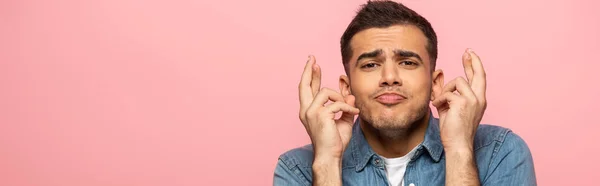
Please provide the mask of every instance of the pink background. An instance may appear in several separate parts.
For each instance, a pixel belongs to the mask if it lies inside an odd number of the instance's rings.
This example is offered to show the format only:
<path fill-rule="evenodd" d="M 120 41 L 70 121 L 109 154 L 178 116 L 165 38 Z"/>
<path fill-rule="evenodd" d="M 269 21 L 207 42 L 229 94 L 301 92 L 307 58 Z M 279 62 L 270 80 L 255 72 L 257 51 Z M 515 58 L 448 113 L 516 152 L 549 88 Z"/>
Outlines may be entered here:
<path fill-rule="evenodd" d="M 2 0 L 0 8 L 0 185 L 88 186 L 105 185 L 270 185 L 278 155 L 290 149 L 310 142 L 298 118 L 297 85 L 308 54 L 314 54 L 323 70 L 324 86 L 338 89 L 337 78 L 343 71 L 339 49 L 339 37 L 363 0 L 305 1 L 209 1 L 179 0 L 175 1 L 121 0 L 86 1 L 70 0 Z M 597 70 L 600 66 L 597 55 L 600 50 L 600 3 L 592 0 L 571 1 L 521 0 L 492 1 L 466 0 L 459 1 L 405 0 L 405 4 L 430 19 L 440 38 L 438 67 L 445 70 L 447 80 L 463 74 L 460 58 L 465 47 L 471 47 L 482 57 L 488 76 L 488 108 L 483 121 L 511 128 L 527 141 L 533 153 L 539 185 L 591 185 L 597 182 L 600 147 L 598 112 L 600 103 Z"/>

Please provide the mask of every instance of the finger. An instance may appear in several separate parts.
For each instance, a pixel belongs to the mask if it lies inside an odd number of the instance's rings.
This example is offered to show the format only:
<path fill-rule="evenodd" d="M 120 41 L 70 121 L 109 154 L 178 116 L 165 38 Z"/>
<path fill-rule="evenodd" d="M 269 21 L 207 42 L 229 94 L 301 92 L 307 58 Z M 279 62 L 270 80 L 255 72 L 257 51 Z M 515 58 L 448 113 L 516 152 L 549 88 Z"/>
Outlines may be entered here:
<path fill-rule="evenodd" d="M 348 95 L 344 97 L 345 102 L 350 105 L 354 107 L 355 105 L 355 97 L 352 95 Z"/>
<path fill-rule="evenodd" d="M 328 102 L 330 100 L 334 102 L 344 102 L 343 96 L 335 91 L 331 89 L 327 88 L 324 88 L 319 91 L 311 104 L 307 109 L 304 116 L 308 117 L 315 116 L 320 109 L 324 107 L 324 104 Z"/>
<path fill-rule="evenodd" d="M 339 119 L 342 120 L 349 122 L 352 122 L 354 115 L 358 114 L 359 113 L 359 109 L 352 106 L 344 102 L 340 101 L 341 102 L 336 102 L 327 106 L 325 109 L 328 113 L 333 115 L 334 114 L 341 111 L 345 117 L 346 118 L 342 117 Z M 350 116 L 352 117 L 350 120 Z"/>
<path fill-rule="evenodd" d="M 340 116 L 340 120 L 351 123 L 355 122 L 354 121 L 354 117 L 356 114 L 351 113 L 343 112 L 341 118 Z M 355 97 L 353 95 L 349 95 L 344 98 L 346 103 L 347 104 L 351 106 L 356 108 L 355 105 Z"/>
<path fill-rule="evenodd" d="M 314 63 L 311 56 L 309 56 L 308 60 L 305 66 L 298 89 L 299 89 L 299 96 L 300 104 L 301 108 L 305 108 L 308 107 L 312 103 L 314 96 L 310 87 L 312 75 L 312 67 Z"/>
<path fill-rule="evenodd" d="M 477 99 L 477 98 L 469 85 L 464 78 L 460 77 L 459 77 L 452 80 L 445 85 L 442 90 L 442 93 L 458 91 L 459 94 L 470 99 Z"/>
<path fill-rule="evenodd" d="M 453 102 L 456 102 L 462 99 L 460 96 L 452 92 L 445 92 L 435 99 L 431 104 L 437 108 L 438 108 L 441 106 L 442 106 L 447 103 L 450 104 Z"/>
<path fill-rule="evenodd" d="M 327 88 L 322 88 L 317 94 L 314 99 L 310 106 L 311 107 L 321 107 L 330 100 L 334 102 L 344 102 L 344 100 L 343 96 L 339 93 L 331 89 Z"/>
<path fill-rule="evenodd" d="M 359 109 L 349 105 L 350 104 L 344 103 L 346 102 L 338 101 L 340 102 L 335 102 L 331 104 L 324 108 L 327 110 L 327 111 L 334 114 L 341 111 L 347 113 L 355 115 L 359 113 Z"/>
<path fill-rule="evenodd" d="M 462 60 L 465 73 L 466 76 L 469 83 L 470 84 L 471 84 L 473 77 L 473 71 L 471 58 L 469 53 L 468 52 L 468 48 L 467 51 L 464 52 L 462 56 Z"/>
<path fill-rule="evenodd" d="M 478 98 L 485 99 L 486 83 L 486 74 L 482 63 L 479 57 L 474 51 L 469 49 L 469 53 L 472 60 L 473 74 L 473 79 L 471 85 L 472 88 L 475 93 L 478 97 Z"/>
<path fill-rule="evenodd" d="M 318 92 L 321 87 L 320 88 L 321 80 L 321 70 L 318 64 L 316 64 L 316 59 L 313 60 L 315 61 L 312 67 L 312 76 L 311 87 L 313 96 L 315 96 Z"/>

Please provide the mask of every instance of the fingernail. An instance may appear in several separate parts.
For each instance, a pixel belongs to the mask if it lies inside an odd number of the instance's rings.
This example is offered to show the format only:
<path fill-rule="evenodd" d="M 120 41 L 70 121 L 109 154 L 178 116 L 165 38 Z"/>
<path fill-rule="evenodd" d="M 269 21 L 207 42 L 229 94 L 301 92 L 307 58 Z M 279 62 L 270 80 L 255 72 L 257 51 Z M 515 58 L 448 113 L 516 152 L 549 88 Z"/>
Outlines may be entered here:
<path fill-rule="evenodd" d="M 466 53 L 466 59 L 469 60 L 471 59 L 471 52 L 470 54 L 471 50 L 470 48 L 466 50 L 468 51 L 464 52 Z"/>
<path fill-rule="evenodd" d="M 311 58 L 311 56 L 309 54 L 308 57 L 307 62 L 309 62 Z"/>
<path fill-rule="evenodd" d="M 474 50 L 470 48 L 468 50 L 470 54 L 476 54 Z"/>

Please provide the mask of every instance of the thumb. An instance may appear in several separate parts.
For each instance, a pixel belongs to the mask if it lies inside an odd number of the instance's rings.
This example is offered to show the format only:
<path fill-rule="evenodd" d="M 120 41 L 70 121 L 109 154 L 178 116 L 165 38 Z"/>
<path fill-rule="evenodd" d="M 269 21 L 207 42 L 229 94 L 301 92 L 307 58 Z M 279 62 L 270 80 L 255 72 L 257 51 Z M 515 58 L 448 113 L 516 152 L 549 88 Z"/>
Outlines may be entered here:
<path fill-rule="evenodd" d="M 352 95 L 348 95 L 344 97 L 344 101 L 347 102 L 345 103 L 353 107 L 355 107 L 355 97 Z"/>
<path fill-rule="evenodd" d="M 352 124 L 354 121 L 354 116 L 359 113 L 357 112 L 358 113 L 343 112 L 341 118 L 340 116 L 340 120 L 347 122 Z M 349 95 L 343 98 L 346 103 L 347 104 L 353 107 L 355 107 L 355 98 L 353 95 Z"/>

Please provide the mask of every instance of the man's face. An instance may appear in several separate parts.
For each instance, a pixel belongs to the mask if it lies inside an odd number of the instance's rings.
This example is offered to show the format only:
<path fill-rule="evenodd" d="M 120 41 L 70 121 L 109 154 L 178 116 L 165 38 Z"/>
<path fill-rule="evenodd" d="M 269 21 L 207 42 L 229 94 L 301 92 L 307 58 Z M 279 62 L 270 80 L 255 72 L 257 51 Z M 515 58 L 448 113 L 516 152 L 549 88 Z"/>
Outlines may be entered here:
<path fill-rule="evenodd" d="M 350 43 L 353 55 L 348 65 L 348 71 L 350 80 L 350 93 L 356 97 L 355 106 L 360 109 L 360 118 L 371 124 L 375 128 L 381 130 L 398 130 L 409 128 L 411 124 L 425 116 L 428 111 L 431 94 L 432 78 L 430 59 L 426 49 L 427 39 L 417 27 L 410 25 L 397 25 L 385 28 L 373 28 L 362 31 L 354 35 Z"/>

